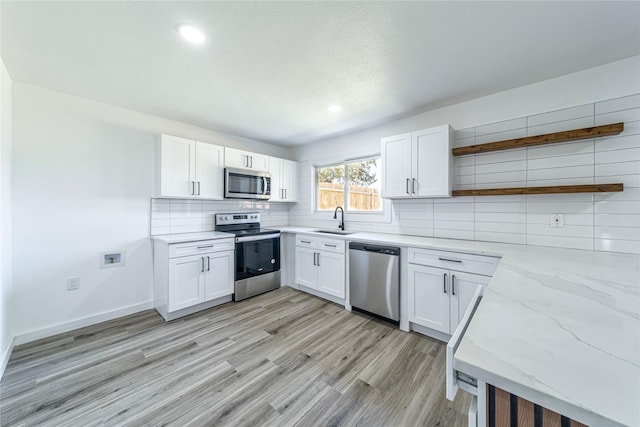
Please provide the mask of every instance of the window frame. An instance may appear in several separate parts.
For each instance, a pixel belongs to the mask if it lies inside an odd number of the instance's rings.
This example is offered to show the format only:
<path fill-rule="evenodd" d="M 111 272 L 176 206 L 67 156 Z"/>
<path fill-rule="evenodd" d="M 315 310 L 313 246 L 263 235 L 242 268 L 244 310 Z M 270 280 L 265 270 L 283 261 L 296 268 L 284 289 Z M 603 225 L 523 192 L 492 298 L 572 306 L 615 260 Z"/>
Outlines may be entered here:
<path fill-rule="evenodd" d="M 314 219 L 333 219 L 333 210 L 318 210 L 319 187 L 317 177 L 317 168 L 336 166 L 342 165 L 344 168 L 344 177 L 345 195 L 343 208 L 345 221 L 356 222 L 364 222 L 391 223 L 391 201 L 381 197 L 381 201 L 382 209 L 377 211 L 370 211 L 346 210 L 349 201 L 348 168 L 347 164 L 374 159 L 380 159 L 380 172 L 383 172 L 382 158 L 380 153 L 375 153 L 341 160 L 337 159 L 331 159 L 331 161 L 321 162 L 309 162 L 310 171 L 309 172 L 311 177 L 310 181 L 312 198 L 310 196 L 310 216 Z"/>

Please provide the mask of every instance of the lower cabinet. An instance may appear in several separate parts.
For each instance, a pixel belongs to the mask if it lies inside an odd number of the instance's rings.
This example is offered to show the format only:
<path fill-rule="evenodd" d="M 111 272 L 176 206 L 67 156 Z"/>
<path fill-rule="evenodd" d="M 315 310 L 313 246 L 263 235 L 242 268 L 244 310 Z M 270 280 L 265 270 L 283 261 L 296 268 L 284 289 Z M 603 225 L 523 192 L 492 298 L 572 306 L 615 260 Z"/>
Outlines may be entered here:
<path fill-rule="evenodd" d="M 174 311 L 186 308 L 197 304 L 224 296 L 233 294 L 234 290 L 233 274 L 234 270 L 234 251 L 217 252 L 171 259 L 169 265 L 169 288 L 168 311 Z"/>
<path fill-rule="evenodd" d="M 189 314 L 189 310 L 197 311 L 206 308 L 203 304 L 226 296 L 230 298 L 234 291 L 234 244 L 233 239 L 225 239 L 205 242 L 191 242 L 167 245 L 160 242 L 155 242 L 154 249 L 154 305 L 157 311 L 167 320 Z"/>
<path fill-rule="evenodd" d="M 344 251 L 345 242 L 341 240 L 318 239 L 314 237 L 302 236 L 297 236 L 295 252 L 295 279 L 298 284 L 341 299 L 345 298 L 345 255 Z"/>
<path fill-rule="evenodd" d="M 471 301 L 478 286 L 489 284 L 490 277 L 472 273 L 412 263 L 412 254 L 410 250 L 408 269 L 408 314 L 409 322 L 447 334 L 453 334 Z M 447 257 L 437 257 L 458 264 L 458 259 L 453 260 L 450 252 Z M 463 268 L 461 261 L 461 265 L 456 267 Z M 419 258 L 414 256 L 413 260 Z"/>

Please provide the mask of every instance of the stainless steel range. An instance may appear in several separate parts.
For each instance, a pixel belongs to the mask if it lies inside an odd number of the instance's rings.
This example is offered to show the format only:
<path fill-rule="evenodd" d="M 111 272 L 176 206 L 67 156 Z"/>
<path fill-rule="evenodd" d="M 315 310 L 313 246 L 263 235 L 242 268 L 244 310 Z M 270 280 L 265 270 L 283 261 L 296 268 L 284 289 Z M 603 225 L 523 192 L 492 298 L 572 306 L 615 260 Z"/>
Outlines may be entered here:
<path fill-rule="evenodd" d="M 239 301 L 280 287 L 280 230 L 260 228 L 260 213 L 225 213 L 215 215 L 215 230 L 236 234 L 235 245 L 235 284 L 234 301 Z"/>

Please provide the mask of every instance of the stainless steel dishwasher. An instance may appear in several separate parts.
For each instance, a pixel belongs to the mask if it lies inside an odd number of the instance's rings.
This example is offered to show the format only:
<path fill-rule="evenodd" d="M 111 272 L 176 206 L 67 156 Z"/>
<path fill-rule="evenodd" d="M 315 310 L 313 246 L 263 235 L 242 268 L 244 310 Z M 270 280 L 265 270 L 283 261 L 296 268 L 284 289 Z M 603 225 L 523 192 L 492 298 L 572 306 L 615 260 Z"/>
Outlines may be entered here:
<path fill-rule="evenodd" d="M 399 269 L 400 249 L 396 247 L 381 246 L 355 242 L 350 242 L 349 247 L 349 253 L 350 303 L 352 307 L 366 311 L 394 321 L 399 321 L 399 309 L 400 293 L 399 289 L 400 277 Z"/>

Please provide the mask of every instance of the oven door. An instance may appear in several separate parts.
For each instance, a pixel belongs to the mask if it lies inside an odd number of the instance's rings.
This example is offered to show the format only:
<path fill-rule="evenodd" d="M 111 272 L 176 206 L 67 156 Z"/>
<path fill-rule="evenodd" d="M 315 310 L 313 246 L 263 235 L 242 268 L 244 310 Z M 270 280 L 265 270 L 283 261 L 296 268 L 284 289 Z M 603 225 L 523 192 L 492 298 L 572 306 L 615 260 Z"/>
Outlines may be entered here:
<path fill-rule="evenodd" d="M 236 264 L 235 280 L 237 281 L 252 277 L 275 272 L 280 270 L 280 233 L 273 234 L 241 237 L 236 239 L 235 254 L 236 259 L 235 266 Z"/>
<path fill-rule="evenodd" d="M 232 168 L 225 168 L 225 198 L 263 199 L 269 199 L 271 192 L 271 177 L 269 173 L 252 171 L 248 170 Z"/>

